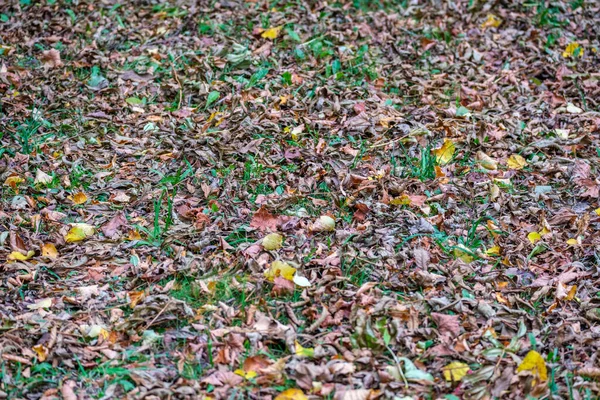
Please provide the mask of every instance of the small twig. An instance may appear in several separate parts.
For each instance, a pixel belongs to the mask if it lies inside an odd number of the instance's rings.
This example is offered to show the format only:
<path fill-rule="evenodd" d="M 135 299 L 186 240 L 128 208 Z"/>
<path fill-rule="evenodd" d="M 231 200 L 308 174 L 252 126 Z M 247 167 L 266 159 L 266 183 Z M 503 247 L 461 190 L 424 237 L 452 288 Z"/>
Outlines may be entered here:
<path fill-rule="evenodd" d="M 170 299 L 165 305 L 153 319 L 150 323 L 148 323 L 144 329 L 145 330 L 147 330 L 157 319 L 166 309 L 171 302 Z"/>
<path fill-rule="evenodd" d="M 326 318 L 330 316 L 330 314 L 327 308 L 323 305 L 323 310 L 321 314 L 317 320 L 312 324 L 311 324 L 305 332 L 310 333 L 315 330 L 324 322 Z"/>
<path fill-rule="evenodd" d="M 180 88 L 179 92 L 179 96 L 177 109 L 179 110 L 181 107 L 182 100 L 183 96 L 183 86 L 179 78 L 175 69 L 174 65 L 172 64 L 171 66 L 173 74 L 173 76 L 178 84 Z"/>
<path fill-rule="evenodd" d="M 386 343 L 386 347 L 392 356 L 397 366 L 397 368 L 401 377 L 402 381 L 404 382 L 405 388 L 408 388 L 408 384 L 407 380 L 404 375 L 400 361 L 395 354 L 387 344 Z"/>

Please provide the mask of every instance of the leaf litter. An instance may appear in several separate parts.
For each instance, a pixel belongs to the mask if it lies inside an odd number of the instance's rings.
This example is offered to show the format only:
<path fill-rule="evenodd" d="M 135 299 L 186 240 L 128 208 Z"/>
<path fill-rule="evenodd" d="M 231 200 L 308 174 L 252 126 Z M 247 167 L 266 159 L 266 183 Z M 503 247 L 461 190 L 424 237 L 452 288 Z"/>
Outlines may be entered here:
<path fill-rule="evenodd" d="M 0 5 L 0 323 L 0 398 L 263 399 L 594 398 L 600 395 L 598 366 L 600 182 L 599 6 L 594 2 L 437 2 L 429 1 L 277 2 L 228 0 L 217 2 L 5 2 Z"/>

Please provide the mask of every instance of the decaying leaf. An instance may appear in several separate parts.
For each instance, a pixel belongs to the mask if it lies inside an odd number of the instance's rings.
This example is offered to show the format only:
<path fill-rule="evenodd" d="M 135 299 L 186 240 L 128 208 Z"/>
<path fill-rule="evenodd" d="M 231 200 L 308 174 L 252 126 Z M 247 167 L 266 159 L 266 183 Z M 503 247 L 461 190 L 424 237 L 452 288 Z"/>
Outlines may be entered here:
<path fill-rule="evenodd" d="M 547 367 L 545 361 L 541 355 L 535 350 L 530 350 L 517 368 L 517 372 L 525 371 L 529 372 L 537 379 L 545 382 L 548 378 L 547 373 Z"/>
<path fill-rule="evenodd" d="M 444 139 L 442 146 L 438 149 L 432 151 L 432 152 L 436 158 L 437 164 L 444 165 L 449 163 L 453 157 L 456 149 L 455 145 L 453 141 L 449 139 Z"/>
<path fill-rule="evenodd" d="M 95 233 L 95 228 L 91 225 L 84 223 L 71 223 L 71 228 L 65 236 L 65 242 L 69 243 L 81 241 L 91 236 Z"/>

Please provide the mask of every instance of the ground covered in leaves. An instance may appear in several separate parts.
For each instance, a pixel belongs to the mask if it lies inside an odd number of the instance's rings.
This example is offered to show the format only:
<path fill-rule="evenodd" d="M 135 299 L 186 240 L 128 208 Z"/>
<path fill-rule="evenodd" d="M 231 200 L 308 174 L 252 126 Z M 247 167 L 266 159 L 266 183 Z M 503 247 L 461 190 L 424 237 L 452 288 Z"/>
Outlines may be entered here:
<path fill-rule="evenodd" d="M 599 396 L 600 246 L 599 161 L 600 153 L 600 5 L 594 1 L 312 1 L 248 0 L 152 2 L 17 0 L 0 5 L 0 398 L 45 399 L 129 398 L 134 399 L 461 399 L 524 398 L 590 399 Z"/>

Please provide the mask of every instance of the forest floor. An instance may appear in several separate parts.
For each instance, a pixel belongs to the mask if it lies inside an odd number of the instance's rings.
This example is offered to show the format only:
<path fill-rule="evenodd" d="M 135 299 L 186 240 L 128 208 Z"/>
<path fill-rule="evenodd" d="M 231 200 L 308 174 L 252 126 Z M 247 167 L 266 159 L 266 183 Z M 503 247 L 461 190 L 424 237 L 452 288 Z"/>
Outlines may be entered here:
<path fill-rule="evenodd" d="M 243 0 L 151 2 L 16 0 L 0 4 L 0 398 L 23 399 L 383 399 L 599 398 L 600 392 L 600 201 L 600 4 L 595 1 L 367 1 Z"/>

